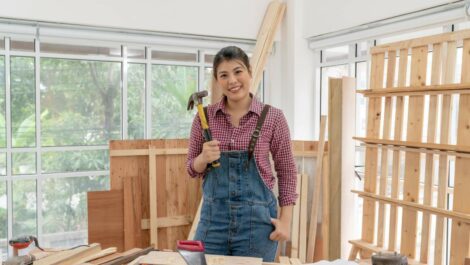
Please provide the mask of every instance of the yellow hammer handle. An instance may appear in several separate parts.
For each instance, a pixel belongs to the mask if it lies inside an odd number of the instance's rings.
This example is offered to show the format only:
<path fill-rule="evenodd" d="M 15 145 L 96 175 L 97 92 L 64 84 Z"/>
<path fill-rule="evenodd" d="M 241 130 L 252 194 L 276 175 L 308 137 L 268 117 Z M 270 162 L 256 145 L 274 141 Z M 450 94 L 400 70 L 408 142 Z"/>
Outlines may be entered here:
<path fill-rule="evenodd" d="M 198 112 L 201 122 L 202 129 L 207 129 L 209 128 L 205 115 L 203 108 L 203 106 L 202 104 L 198 104 L 197 106 Z"/>

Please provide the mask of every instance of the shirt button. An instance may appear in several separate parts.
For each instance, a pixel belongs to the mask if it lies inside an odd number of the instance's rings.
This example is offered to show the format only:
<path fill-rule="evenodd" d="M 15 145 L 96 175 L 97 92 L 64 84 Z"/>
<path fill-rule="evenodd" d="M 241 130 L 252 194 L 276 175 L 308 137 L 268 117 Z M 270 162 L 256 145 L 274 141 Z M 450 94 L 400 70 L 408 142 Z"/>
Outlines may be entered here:
<path fill-rule="evenodd" d="M 233 196 L 235 196 L 236 193 L 234 192 L 236 191 L 232 191 L 231 194 Z"/>

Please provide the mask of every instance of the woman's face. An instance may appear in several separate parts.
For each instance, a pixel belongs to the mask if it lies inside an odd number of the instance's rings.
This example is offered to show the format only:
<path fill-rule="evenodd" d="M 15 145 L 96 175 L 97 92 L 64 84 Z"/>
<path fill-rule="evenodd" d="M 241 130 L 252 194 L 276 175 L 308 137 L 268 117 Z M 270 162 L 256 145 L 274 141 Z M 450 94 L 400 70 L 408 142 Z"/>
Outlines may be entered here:
<path fill-rule="evenodd" d="M 241 61 L 237 60 L 225 60 L 218 65 L 217 72 L 217 82 L 223 93 L 229 101 L 237 102 L 245 99 L 249 96 L 252 79 L 251 73 Z"/>

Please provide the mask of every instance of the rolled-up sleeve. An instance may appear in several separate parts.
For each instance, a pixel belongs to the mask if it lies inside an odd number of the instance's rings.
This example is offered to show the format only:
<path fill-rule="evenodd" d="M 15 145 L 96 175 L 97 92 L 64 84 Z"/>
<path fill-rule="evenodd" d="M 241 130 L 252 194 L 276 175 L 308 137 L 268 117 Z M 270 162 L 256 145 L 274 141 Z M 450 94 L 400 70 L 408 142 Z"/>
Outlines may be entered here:
<path fill-rule="evenodd" d="M 194 119 L 192 124 L 191 131 L 189 139 L 189 146 L 187 160 L 186 165 L 188 174 L 192 177 L 200 177 L 204 176 L 205 172 L 201 173 L 195 171 L 193 167 L 193 163 L 196 157 L 202 152 L 202 148 L 204 141 L 201 128 L 200 121 L 199 117 L 196 115 Z"/>
<path fill-rule="evenodd" d="M 284 114 L 280 111 L 276 118 L 276 123 L 270 149 L 277 174 L 279 190 L 279 205 L 281 206 L 295 205 L 298 195 L 296 192 L 297 178 L 297 171 L 292 149 L 289 128 Z"/>

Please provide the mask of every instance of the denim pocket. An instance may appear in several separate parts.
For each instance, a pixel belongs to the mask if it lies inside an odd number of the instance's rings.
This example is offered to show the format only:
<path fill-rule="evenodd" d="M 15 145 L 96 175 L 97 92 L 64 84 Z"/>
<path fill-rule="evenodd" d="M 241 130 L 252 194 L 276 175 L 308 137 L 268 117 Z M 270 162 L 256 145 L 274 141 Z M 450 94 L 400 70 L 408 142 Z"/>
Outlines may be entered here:
<path fill-rule="evenodd" d="M 270 234 L 274 231 L 274 227 L 271 222 L 272 217 L 270 211 L 268 207 L 264 205 L 252 205 L 251 217 L 250 238 L 250 249 L 255 256 L 263 256 L 267 252 L 277 245 L 277 242 L 273 241 L 269 239 Z"/>

